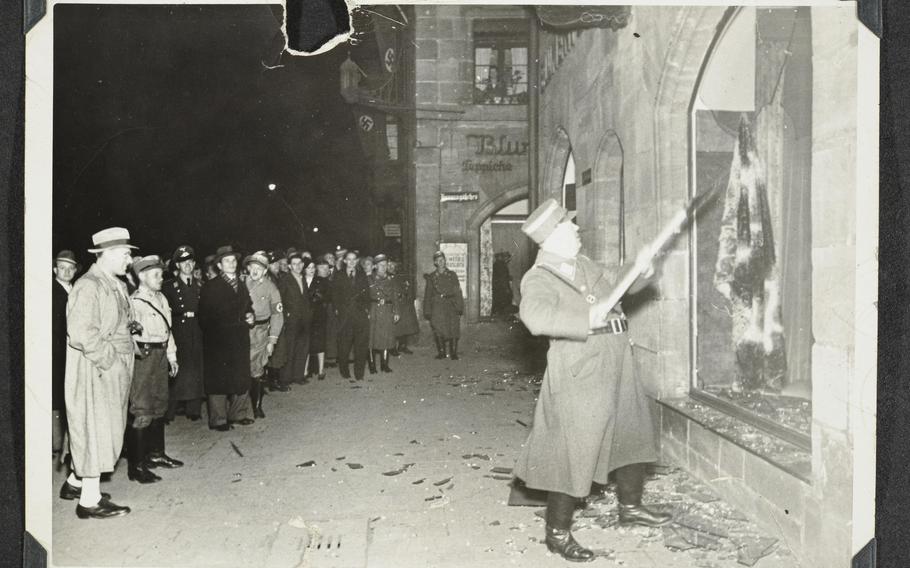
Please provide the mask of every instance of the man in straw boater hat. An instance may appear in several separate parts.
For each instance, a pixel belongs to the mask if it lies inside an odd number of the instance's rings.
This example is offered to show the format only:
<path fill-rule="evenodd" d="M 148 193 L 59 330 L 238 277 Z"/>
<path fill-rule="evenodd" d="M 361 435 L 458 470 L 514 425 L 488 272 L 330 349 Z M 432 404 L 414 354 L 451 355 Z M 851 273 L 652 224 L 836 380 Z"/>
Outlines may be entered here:
<path fill-rule="evenodd" d="M 230 246 L 218 247 L 214 260 L 220 275 L 204 283 L 201 293 L 199 309 L 199 322 L 203 331 L 204 379 L 207 398 L 209 429 L 227 431 L 231 429 L 233 424 L 248 425 L 253 423 L 253 414 L 248 394 L 250 387 L 249 363 L 250 345 L 249 330 L 255 320 L 249 293 L 245 285 L 238 276 L 239 253 Z"/>
<path fill-rule="evenodd" d="M 66 309 L 68 297 L 73 287 L 73 281 L 80 268 L 72 250 L 62 250 L 54 258 L 53 274 L 55 276 L 52 295 L 52 400 L 53 422 L 53 444 L 52 448 L 54 452 L 62 451 L 65 456 L 66 450 L 63 442 L 65 437 L 66 427 L 65 396 L 65 368 L 67 341 L 66 322 Z"/>
<path fill-rule="evenodd" d="M 267 275 L 270 262 L 265 251 L 258 251 L 246 257 L 243 262 L 249 274 L 246 283 L 250 296 L 255 319 L 252 327 L 249 331 L 250 343 L 250 375 L 251 381 L 250 396 L 255 418 L 266 418 L 262 408 L 262 398 L 264 393 L 265 367 L 273 353 L 282 330 L 284 320 L 282 298 L 276 285 Z"/>
<path fill-rule="evenodd" d="M 541 247 L 534 265 L 523 277 L 521 285 L 520 318 L 532 334 L 550 337 L 547 365 L 531 431 L 516 464 L 515 475 L 530 488 L 549 492 L 546 513 L 546 544 L 550 550 L 572 561 L 593 561 L 594 553 L 577 543 L 570 532 L 574 510 L 579 499 L 590 495 L 593 483 L 606 485 L 611 471 L 616 481 L 620 524 L 636 524 L 654 527 L 669 523 L 671 516 L 646 509 L 641 503 L 646 463 L 658 460 L 658 452 L 649 404 L 636 376 L 632 350 L 627 334 L 628 324 L 620 304 L 608 306 L 602 300 L 611 293 L 616 276 L 579 253 L 581 245 L 576 224 L 556 201 L 549 198 L 529 216 L 521 229 Z M 634 266 L 642 275 L 628 291 L 634 293 L 646 286 L 654 272 L 649 251 L 643 250 Z"/>
<path fill-rule="evenodd" d="M 163 291 L 171 308 L 173 338 L 176 343 L 179 370 L 171 385 L 168 411 L 165 418 L 169 421 L 174 419 L 182 404 L 186 418 L 193 421 L 200 420 L 202 404 L 205 397 L 203 379 L 203 357 L 202 332 L 198 322 L 199 299 L 201 294 L 202 280 L 195 274 L 197 269 L 194 249 L 187 245 L 180 245 L 172 255 L 172 260 L 177 268 L 177 275 L 173 280 L 165 284 Z"/>
<path fill-rule="evenodd" d="M 148 469 L 160 467 L 167 468 L 181 467 L 184 463 L 165 455 L 165 417 L 169 401 L 169 378 L 177 375 L 178 369 L 177 346 L 172 333 L 172 318 L 171 309 L 165 296 L 161 291 L 165 266 L 159 255 L 144 256 L 133 264 L 133 270 L 139 282 L 138 289 L 130 296 L 136 320 L 141 325 L 141 332 L 135 335 L 137 350 L 132 383 L 130 391 L 129 420 L 127 432 L 128 479 L 144 484 L 156 482 L 162 479 Z"/>
<path fill-rule="evenodd" d="M 122 449 L 136 347 L 131 334 L 136 329 L 131 305 L 125 285 L 118 277 L 124 276 L 131 261 L 130 234 L 125 228 L 113 227 L 92 235 L 93 247 L 88 251 L 96 255 L 96 261 L 74 285 L 67 302 L 67 323 L 68 345 L 66 358 L 65 395 L 69 430 L 72 471 L 60 492 L 61 499 L 80 500 L 75 512 L 79 518 L 106 518 L 128 514 L 131 509 L 112 503 L 109 495 L 100 493 L 100 477 L 104 473 L 113 471 Z"/>
<path fill-rule="evenodd" d="M 429 320 L 433 331 L 437 349 L 437 359 L 445 359 L 448 355 L 453 361 L 458 359 L 458 344 L 460 337 L 460 318 L 464 311 L 464 300 L 457 274 L 453 271 L 447 268 L 447 260 L 445 254 L 441 251 L 436 251 L 433 256 L 433 262 L 437 269 L 425 276 L 426 282 L 424 297 L 424 317 Z"/>

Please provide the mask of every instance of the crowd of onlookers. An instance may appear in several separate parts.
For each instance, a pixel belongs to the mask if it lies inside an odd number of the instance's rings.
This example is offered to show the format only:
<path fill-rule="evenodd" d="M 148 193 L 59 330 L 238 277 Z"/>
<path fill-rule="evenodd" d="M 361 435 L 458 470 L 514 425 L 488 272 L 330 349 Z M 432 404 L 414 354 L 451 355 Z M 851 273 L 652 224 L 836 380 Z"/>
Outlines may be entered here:
<path fill-rule="evenodd" d="M 399 263 L 383 254 L 363 257 L 358 251 L 341 249 L 316 256 L 305 250 L 257 251 L 245 255 L 225 245 L 199 262 L 192 246 L 181 245 L 167 258 L 155 255 L 135 256 L 128 230 L 115 227 L 93 234 L 95 263 L 77 280 L 81 267 L 73 251 L 63 250 L 54 258 L 53 407 L 55 412 L 54 449 L 67 457 L 72 471 L 60 492 L 61 498 L 80 501 L 76 513 L 81 518 L 104 518 L 129 513 L 129 508 L 114 504 L 98 485 L 101 474 L 111 471 L 125 448 L 129 479 L 148 484 L 161 479 L 154 470 L 184 465 L 165 453 L 164 427 L 180 414 L 193 421 L 202 419 L 204 407 L 209 429 L 227 431 L 265 417 L 262 401 L 266 392 L 288 392 L 293 385 L 326 378 L 326 368 L 337 367 L 342 378 L 361 382 L 367 373 L 392 373 L 390 358 L 412 353 L 407 342 L 419 332 L 414 285 Z M 438 358 L 457 359 L 463 298 L 457 275 L 446 267 L 445 255 L 438 251 L 433 258 L 436 270 L 424 276 L 423 316 L 431 322 Z"/>

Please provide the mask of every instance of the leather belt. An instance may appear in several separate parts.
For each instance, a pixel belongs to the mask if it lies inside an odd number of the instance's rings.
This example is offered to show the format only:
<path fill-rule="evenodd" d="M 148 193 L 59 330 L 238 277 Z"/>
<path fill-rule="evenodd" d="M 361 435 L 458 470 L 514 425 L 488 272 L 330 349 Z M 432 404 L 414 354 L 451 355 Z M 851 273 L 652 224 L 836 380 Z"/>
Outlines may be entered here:
<path fill-rule="evenodd" d="M 259 320 L 255 320 L 253 325 L 256 326 L 264 325 L 270 323 L 270 318 L 264 318 L 266 319 Z"/>
<path fill-rule="evenodd" d="M 588 335 L 613 334 L 620 334 L 628 331 L 628 321 L 624 318 L 616 318 L 606 321 L 606 326 L 590 330 Z"/>
<path fill-rule="evenodd" d="M 142 349 L 165 349 L 169 343 L 165 342 L 141 342 L 137 341 L 137 345 Z"/>
<path fill-rule="evenodd" d="M 391 302 L 392 301 L 384 299 L 380 299 L 378 300 L 371 300 L 372 303 L 381 306 Z"/>

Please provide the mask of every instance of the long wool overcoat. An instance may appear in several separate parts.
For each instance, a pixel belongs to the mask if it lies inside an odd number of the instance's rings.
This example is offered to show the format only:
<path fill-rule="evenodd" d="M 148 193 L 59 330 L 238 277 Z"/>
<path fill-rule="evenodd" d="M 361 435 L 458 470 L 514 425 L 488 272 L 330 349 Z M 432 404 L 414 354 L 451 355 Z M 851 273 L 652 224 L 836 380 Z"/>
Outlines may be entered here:
<path fill-rule="evenodd" d="M 126 287 L 121 281 L 105 273 L 95 264 L 75 283 L 67 303 L 67 330 L 68 340 L 65 377 L 65 400 L 69 428 L 72 462 L 76 475 L 82 477 L 99 477 L 101 473 L 113 471 L 122 449 L 134 362 L 134 344 L 127 327 L 132 317 L 132 310 Z"/>
<path fill-rule="evenodd" d="M 424 298 L 424 316 L 430 321 L 433 331 L 443 339 L 455 339 L 460 338 L 460 318 L 464 311 L 464 300 L 457 274 L 447 268 L 441 275 L 437 270 L 425 275 L 426 283 Z"/>
<path fill-rule="evenodd" d="M 197 279 L 188 284 L 178 277 L 163 286 L 162 291 L 165 295 L 172 310 L 172 330 L 178 353 L 179 370 L 172 387 L 177 401 L 184 401 L 198 399 L 205 397 L 203 379 L 203 340 L 198 318 L 201 284 Z"/>
<path fill-rule="evenodd" d="M 628 464 L 657 461 L 658 453 L 648 402 L 636 375 L 636 368 L 627 334 L 589 335 L 589 307 L 610 293 L 614 278 L 588 258 L 562 259 L 542 251 L 533 267 L 525 275 L 521 284 L 520 318 L 532 334 L 550 337 L 546 369 L 529 437 L 517 461 L 515 474 L 531 488 L 564 493 L 577 497 L 588 496 L 593 481 L 605 484 L 610 471 Z"/>
<path fill-rule="evenodd" d="M 205 391 L 207 395 L 229 395 L 246 393 L 250 387 L 250 351 L 249 326 L 245 320 L 247 313 L 253 314 L 251 299 L 245 285 L 239 278 L 237 292 L 221 275 L 203 284 L 199 305 L 199 322 L 203 332 L 204 375 Z"/>
<path fill-rule="evenodd" d="M 369 281 L 370 315 L 370 348 L 378 350 L 394 349 L 397 343 L 395 315 L 399 315 L 398 294 L 398 287 L 392 276 L 381 277 L 374 275 L 368 277 Z"/>
<path fill-rule="evenodd" d="M 419 323 L 416 312 L 415 303 L 415 299 L 410 280 L 405 274 L 396 274 L 393 278 L 397 285 L 398 293 L 398 299 L 400 314 L 400 319 L 396 326 L 395 332 L 398 337 L 407 336 L 419 333 Z"/>

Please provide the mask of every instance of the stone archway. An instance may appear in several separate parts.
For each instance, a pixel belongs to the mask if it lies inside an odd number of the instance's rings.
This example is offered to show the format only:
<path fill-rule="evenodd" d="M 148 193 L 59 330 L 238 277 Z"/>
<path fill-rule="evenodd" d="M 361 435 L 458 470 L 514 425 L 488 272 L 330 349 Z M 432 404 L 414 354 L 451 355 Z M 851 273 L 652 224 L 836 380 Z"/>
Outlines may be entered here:
<path fill-rule="evenodd" d="M 571 151 L 571 142 L 567 132 L 563 127 L 558 127 L 548 143 L 550 148 L 538 188 L 538 203 L 551 197 L 561 201 L 563 183 L 566 165 Z"/>
<path fill-rule="evenodd" d="M 480 228 L 484 221 L 504 207 L 528 197 L 528 185 L 520 185 L 507 190 L 485 202 L 471 215 L 467 222 L 468 249 L 467 311 L 467 321 L 476 322 L 480 316 Z"/>
<path fill-rule="evenodd" d="M 624 150 L 618 134 L 610 129 L 602 138 L 598 148 L 593 169 L 594 199 L 593 213 L 594 217 L 595 238 L 590 251 L 593 258 L 613 270 L 622 264 L 624 253 L 624 199 L 623 170 Z"/>

